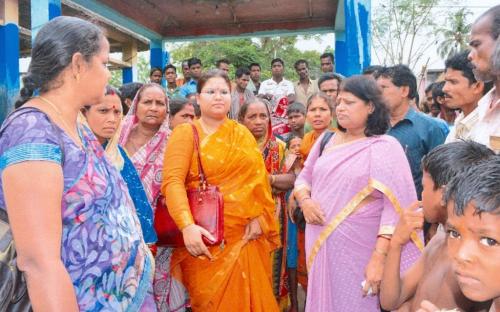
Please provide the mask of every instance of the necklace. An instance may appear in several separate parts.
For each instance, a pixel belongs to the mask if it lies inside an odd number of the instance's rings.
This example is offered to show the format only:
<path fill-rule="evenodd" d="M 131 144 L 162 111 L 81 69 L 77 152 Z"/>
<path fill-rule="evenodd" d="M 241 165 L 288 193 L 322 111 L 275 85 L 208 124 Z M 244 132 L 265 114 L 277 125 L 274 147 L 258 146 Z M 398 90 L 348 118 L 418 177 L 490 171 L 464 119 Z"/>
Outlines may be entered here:
<path fill-rule="evenodd" d="M 71 131 L 72 129 L 68 124 L 64 118 L 61 112 L 57 107 L 57 106 L 47 99 L 41 96 L 38 96 L 38 98 L 48 105 L 57 113 L 58 117 L 63 124 L 63 125 L 65 129 L 68 133 L 75 141 L 80 148 L 83 146 L 78 135 L 75 135 L 74 131 Z"/>

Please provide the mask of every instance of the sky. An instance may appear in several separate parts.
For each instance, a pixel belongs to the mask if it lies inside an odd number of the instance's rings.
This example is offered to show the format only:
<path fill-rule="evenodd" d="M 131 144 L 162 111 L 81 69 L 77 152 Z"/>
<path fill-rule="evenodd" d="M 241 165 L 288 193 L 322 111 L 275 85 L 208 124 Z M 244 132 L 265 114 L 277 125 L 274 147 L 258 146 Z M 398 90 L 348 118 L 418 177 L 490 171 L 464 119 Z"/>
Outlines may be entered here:
<path fill-rule="evenodd" d="M 489 8 L 499 4 L 499 0 L 442 0 L 442 2 L 437 9 L 444 10 L 458 9 L 462 7 L 467 7 L 472 13 L 468 18 L 469 22 L 473 22 L 478 17 Z M 303 40 L 299 39 L 296 45 L 297 48 L 303 51 L 308 50 L 316 50 L 322 52 L 329 46 L 334 46 L 335 38 L 333 32 L 328 34 L 324 34 L 320 36 L 320 41 L 314 40 Z M 415 68 L 419 68 L 429 59 L 428 69 L 440 69 L 444 67 L 444 62 L 438 55 L 436 51 L 438 47 L 431 47 L 422 59 L 422 62 L 418 64 Z M 381 0 L 372 0 L 372 14 L 380 4 Z M 378 61 L 372 49 L 372 64 L 378 64 Z M 444 18 L 442 14 L 437 14 L 442 20 L 437 23 L 445 23 Z"/>

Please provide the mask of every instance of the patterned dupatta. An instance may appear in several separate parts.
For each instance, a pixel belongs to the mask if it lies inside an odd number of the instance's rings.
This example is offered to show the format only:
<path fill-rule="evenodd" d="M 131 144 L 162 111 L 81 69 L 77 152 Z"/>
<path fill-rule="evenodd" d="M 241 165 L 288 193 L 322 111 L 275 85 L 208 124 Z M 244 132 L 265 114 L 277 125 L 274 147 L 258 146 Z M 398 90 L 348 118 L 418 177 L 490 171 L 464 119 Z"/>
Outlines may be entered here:
<path fill-rule="evenodd" d="M 159 195 L 162 179 L 163 158 L 165 152 L 166 144 L 171 133 L 169 126 L 169 121 L 168 114 L 156 134 L 133 155 L 130 158 L 138 172 L 151 205 L 155 208 L 155 202 Z M 136 112 L 139 99 L 138 95 L 146 88 L 152 87 L 152 84 L 146 84 L 137 92 L 129 111 L 122 122 L 123 126 L 119 142 L 120 145 L 124 146 L 128 140 L 133 129 L 137 128 L 139 121 Z M 168 98 L 166 97 L 166 102 L 168 108 Z"/>

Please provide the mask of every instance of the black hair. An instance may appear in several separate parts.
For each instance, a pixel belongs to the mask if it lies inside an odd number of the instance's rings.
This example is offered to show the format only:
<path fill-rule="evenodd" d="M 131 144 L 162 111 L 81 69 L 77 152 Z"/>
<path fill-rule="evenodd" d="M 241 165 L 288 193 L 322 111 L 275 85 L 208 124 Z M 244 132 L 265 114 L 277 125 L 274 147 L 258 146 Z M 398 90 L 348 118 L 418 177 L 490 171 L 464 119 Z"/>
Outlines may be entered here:
<path fill-rule="evenodd" d="M 149 77 L 150 76 L 152 76 L 154 72 L 159 71 L 163 76 L 163 72 L 161 68 L 157 67 L 152 67 L 150 71 Z"/>
<path fill-rule="evenodd" d="M 216 67 L 218 68 L 222 62 L 223 63 L 230 65 L 231 63 L 228 59 L 224 58 L 221 59 L 219 59 L 216 63 Z"/>
<path fill-rule="evenodd" d="M 410 100 L 415 98 L 417 94 L 417 84 L 416 77 L 408 66 L 401 64 L 389 67 L 384 67 L 374 74 L 376 79 L 381 78 L 379 77 L 390 79 L 392 83 L 396 86 L 400 87 L 404 86 L 408 86 L 409 90 L 408 97 Z"/>
<path fill-rule="evenodd" d="M 169 101 L 169 115 L 173 117 L 188 105 L 192 105 L 191 101 L 185 98 L 175 98 Z"/>
<path fill-rule="evenodd" d="M 191 66 L 198 64 L 201 66 L 202 66 L 202 63 L 200 59 L 195 57 L 193 57 L 188 60 L 188 65 L 191 69 Z"/>
<path fill-rule="evenodd" d="M 438 97 L 444 97 L 445 95 L 443 88 L 445 84 L 445 81 L 434 82 L 432 89 L 432 92 L 433 102 L 439 104 L 440 104 L 437 100 Z"/>
<path fill-rule="evenodd" d="M 465 169 L 457 175 L 447 184 L 445 196 L 445 200 L 447 204 L 451 201 L 454 201 L 454 211 L 456 215 L 463 215 L 465 210 L 470 203 L 473 203 L 476 214 L 487 213 L 500 214 L 500 156 L 496 155 L 478 164 Z"/>
<path fill-rule="evenodd" d="M 306 109 L 305 105 L 299 102 L 296 101 L 292 103 L 287 107 L 287 116 L 291 114 L 292 113 L 299 113 L 305 116 L 306 114 Z"/>
<path fill-rule="evenodd" d="M 367 137 L 385 134 L 389 128 L 390 117 L 388 108 L 383 99 L 381 91 L 376 82 L 373 78 L 361 75 L 355 75 L 343 81 L 340 90 L 344 92 L 347 92 L 352 94 L 366 103 L 365 105 L 372 104 L 373 108 L 373 112 L 368 116 L 364 133 Z M 342 131 L 346 130 L 339 124 L 338 128 Z"/>
<path fill-rule="evenodd" d="M 249 71 L 250 69 L 251 71 L 251 68 L 255 66 L 259 67 L 260 70 L 261 68 L 261 67 L 259 63 L 254 63 L 256 62 L 252 63 L 248 66 Z"/>
<path fill-rule="evenodd" d="M 86 62 L 90 62 L 92 57 L 98 54 L 101 47 L 101 42 L 106 39 L 101 29 L 97 26 L 89 22 L 79 18 L 66 16 L 59 16 L 46 23 L 39 31 L 32 45 L 31 57 L 31 61 L 26 74 L 22 77 L 23 85 L 20 91 L 19 97 L 16 101 L 15 106 L 17 108 L 21 106 L 31 98 L 37 89 L 39 93 L 43 93 L 61 86 L 61 82 L 57 81 L 61 72 L 71 64 L 74 53 L 81 53 Z"/>
<path fill-rule="evenodd" d="M 280 58 L 274 58 L 271 62 L 271 66 L 273 66 L 276 62 L 280 62 L 284 68 L 284 61 Z"/>
<path fill-rule="evenodd" d="M 256 103 L 260 103 L 264 105 L 266 108 L 266 110 L 268 118 L 271 118 L 270 108 L 271 106 L 270 102 L 265 99 L 256 97 L 255 97 L 245 101 L 243 105 L 241 106 L 239 111 L 238 114 L 238 121 L 241 122 L 243 121 L 246 114 L 249 106 Z"/>
<path fill-rule="evenodd" d="M 291 134 L 286 142 L 286 149 L 289 149 L 291 142 L 294 139 L 301 139 L 302 141 L 302 137 L 297 134 Z"/>
<path fill-rule="evenodd" d="M 197 91 L 199 95 L 204 86 L 209 79 L 219 77 L 219 78 L 223 78 L 228 86 L 229 90 L 231 90 L 231 84 L 230 80 L 228 76 L 224 71 L 216 69 L 212 69 L 202 74 L 202 75 L 198 81 L 197 86 Z"/>
<path fill-rule="evenodd" d="M 250 75 L 250 71 L 249 69 L 244 67 L 241 67 L 236 70 L 235 75 L 236 78 L 240 78 L 244 75 Z"/>
<path fill-rule="evenodd" d="M 491 20 L 490 33 L 491 37 L 496 41 L 500 34 L 500 5 L 496 5 L 485 12 L 476 20 L 476 22 L 483 18 L 489 17 Z"/>
<path fill-rule="evenodd" d="M 320 59 L 325 58 L 330 58 L 333 64 L 334 63 L 335 63 L 334 57 L 333 53 L 329 52 L 327 52 L 323 53 L 320 57 Z"/>
<path fill-rule="evenodd" d="M 457 53 L 449 57 L 445 62 L 445 69 L 451 69 L 456 70 L 462 72 L 462 74 L 468 81 L 470 85 L 477 82 L 472 69 L 472 64 L 468 58 L 469 50 L 467 50 Z"/>
<path fill-rule="evenodd" d="M 133 100 L 135 98 L 136 94 L 138 91 L 143 85 L 142 83 L 137 82 L 133 82 L 131 83 L 127 83 L 122 85 L 119 89 L 123 103 L 125 99 Z"/>
<path fill-rule="evenodd" d="M 318 80 L 318 87 L 320 87 L 323 82 L 330 80 L 337 80 L 339 87 L 341 83 L 343 79 L 344 78 L 340 75 L 335 73 L 325 73 L 327 74 L 323 74 Z"/>
<path fill-rule="evenodd" d="M 202 117 L 201 116 L 201 110 L 200 106 L 195 99 L 191 100 L 190 101 L 190 102 L 193 106 L 194 107 L 195 115 L 198 118 Z"/>
<path fill-rule="evenodd" d="M 427 93 L 431 91 L 432 91 L 432 90 L 434 83 L 435 82 L 430 83 L 425 89 L 425 93 Z"/>
<path fill-rule="evenodd" d="M 316 92 L 309 97 L 306 103 L 306 114 L 308 110 L 308 109 L 314 99 L 318 98 L 322 99 L 326 102 L 329 109 L 332 114 L 333 114 L 334 110 L 334 104 L 332 100 L 329 96 L 322 92 Z"/>
<path fill-rule="evenodd" d="M 297 67 L 301 64 L 305 64 L 307 68 L 309 68 L 309 64 L 308 64 L 307 60 L 303 59 L 301 59 L 297 60 L 294 64 L 294 68 L 297 69 Z"/>
<path fill-rule="evenodd" d="M 176 67 L 172 64 L 167 64 L 169 65 L 166 65 L 163 72 L 166 73 L 167 69 L 171 69 L 170 68 L 174 69 L 174 72 L 177 73 L 177 71 Z"/>
<path fill-rule="evenodd" d="M 375 76 L 378 72 L 379 71 L 384 68 L 383 66 L 379 65 L 372 65 L 363 69 L 362 75 L 371 75 Z"/>
<path fill-rule="evenodd" d="M 464 169 L 475 165 L 490 158 L 495 155 L 493 151 L 484 145 L 471 141 L 459 141 L 437 146 L 430 152 L 422 158 L 422 169 L 429 174 L 434 183 L 434 189 L 447 185 L 451 179 Z"/>

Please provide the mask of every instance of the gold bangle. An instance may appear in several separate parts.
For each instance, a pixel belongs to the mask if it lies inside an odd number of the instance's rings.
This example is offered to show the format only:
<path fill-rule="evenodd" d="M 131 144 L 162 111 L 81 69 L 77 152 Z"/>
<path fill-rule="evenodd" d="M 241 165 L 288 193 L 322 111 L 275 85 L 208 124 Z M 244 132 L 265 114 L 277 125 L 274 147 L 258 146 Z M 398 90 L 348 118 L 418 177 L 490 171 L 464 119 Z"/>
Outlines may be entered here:
<path fill-rule="evenodd" d="M 271 175 L 271 185 L 275 183 L 275 179 L 276 179 L 274 175 Z"/>

